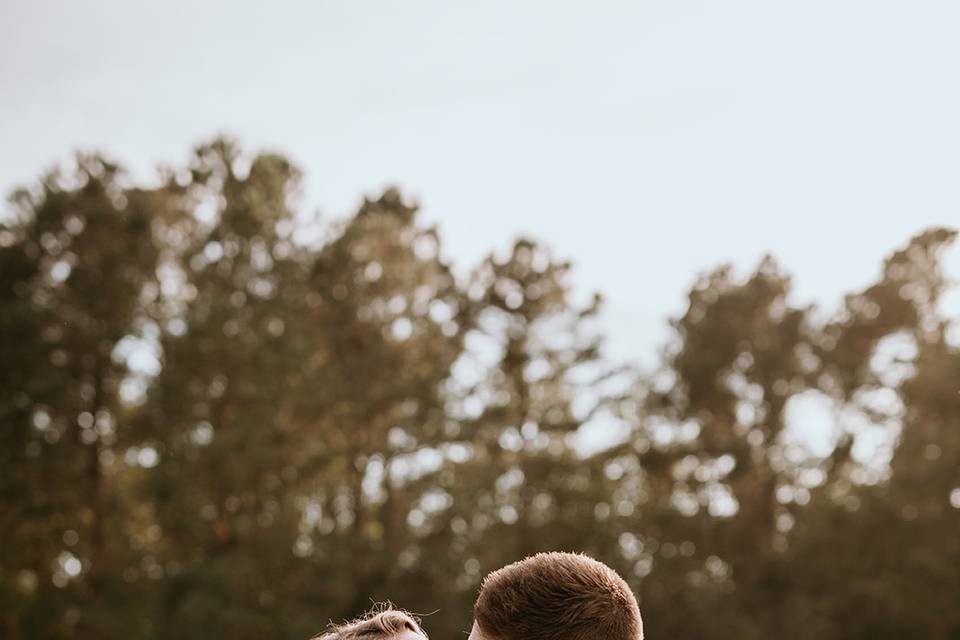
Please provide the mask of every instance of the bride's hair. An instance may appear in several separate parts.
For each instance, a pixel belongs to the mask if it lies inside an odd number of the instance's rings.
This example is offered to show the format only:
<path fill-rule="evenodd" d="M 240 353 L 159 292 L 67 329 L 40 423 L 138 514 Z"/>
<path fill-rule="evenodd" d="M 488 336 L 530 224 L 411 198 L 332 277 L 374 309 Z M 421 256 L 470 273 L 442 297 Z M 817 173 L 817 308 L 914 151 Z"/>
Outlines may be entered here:
<path fill-rule="evenodd" d="M 328 629 L 316 636 L 311 640 L 375 640 L 389 638 L 405 631 L 409 631 L 426 636 L 415 617 L 401 610 L 395 609 L 390 604 L 375 606 L 370 612 L 355 620 L 338 625 L 333 625 Z"/>

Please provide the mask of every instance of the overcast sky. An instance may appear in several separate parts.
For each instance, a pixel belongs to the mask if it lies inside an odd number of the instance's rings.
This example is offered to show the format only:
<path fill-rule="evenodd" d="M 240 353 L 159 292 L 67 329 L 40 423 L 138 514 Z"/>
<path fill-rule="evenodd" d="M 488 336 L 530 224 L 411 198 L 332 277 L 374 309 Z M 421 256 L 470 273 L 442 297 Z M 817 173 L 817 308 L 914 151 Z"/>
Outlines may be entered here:
<path fill-rule="evenodd" d="M 479 1 L 184 2 L 0 0 L 0 186 L 5 192 L 80 149 L 101 149 L 147 177 L 158 162 L 182 162 L 192 145 L 221 131 L 235 135 L 249 148 L 268 148 L 288 153 L 306 173 L 305 207 L 332 216 L 346 216 L 363 196 L 395 183 L 422 202 L 425 221 L 439 223 L 447 254 L 462 271 L 521 232 L 544 240 L 575 263 L 577 288 L 606 293 L 611 356 L 653 362 L 656 346 L 666 338 L 665 318 L 683 311 L 684 292 L 699 272 L 729 260 L 745 270 L 771 251 L 795 277 L 797 301 L 836 305 L 841 294 L 876 277 L 883 256 L 929 224 L 960 225 L 960 7 L 956 0 L 793 0 Z M 951 271 L 960 276 L 960 251 L 952 252 Z"/>

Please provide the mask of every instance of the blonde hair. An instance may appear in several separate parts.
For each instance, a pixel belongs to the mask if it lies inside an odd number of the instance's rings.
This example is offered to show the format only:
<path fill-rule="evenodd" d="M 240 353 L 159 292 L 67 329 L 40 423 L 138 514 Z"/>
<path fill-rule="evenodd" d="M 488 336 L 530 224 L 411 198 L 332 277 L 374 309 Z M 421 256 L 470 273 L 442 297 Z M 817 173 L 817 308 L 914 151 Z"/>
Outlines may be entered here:
<path fill-rule="evenodd" d="M 316 636 L 311 640 L 375 640 L 379 638 L 389 638 L 405 631 L 410 631 L 426 636 L 419 624 L 419 620 L 407 612 L 394 608 L 390 603 L 376 605 L 366 614 L 354 620 L 338 625 L 333 625 L 327 630 Z"/>

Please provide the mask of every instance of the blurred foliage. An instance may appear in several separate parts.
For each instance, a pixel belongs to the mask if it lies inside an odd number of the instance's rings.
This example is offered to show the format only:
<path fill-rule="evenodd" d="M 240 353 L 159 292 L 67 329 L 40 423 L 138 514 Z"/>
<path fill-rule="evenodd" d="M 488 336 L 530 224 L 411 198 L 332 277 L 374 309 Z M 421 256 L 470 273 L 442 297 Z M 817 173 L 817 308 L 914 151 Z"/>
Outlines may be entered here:
<path fill-rule="evenodd" d="M 295 211 L 300 173 L 283 156 L 246 154 L 229 139 L 200 146 L 183 167 L 163 170 L 159 187 L 132 187 L 120 168 L 98 157 L 80 157 L 71 172 L 55 172 L 12 196 L 0 229 L 0 638 L 305 639 L 329 622 L 357 615 L 373 600 L 389 599 L 425 615 L 432 638 L 462 637 L 482 574 L 539 549 L 583 550 L 617 567 L 637 589 L 651 638 L 960 638 L 960 358 L 957 319 L 943 317 L 938 301 L 949 286 L 938 260 L 957 232 L 931 228 L 888 257 L 877 280 L 830 313 L 791 303 L 790 279 L 770 256 L 744 278 L 725 265 L 698 278 L 657 371 L 640 371 L 604 357 L 600 298 L 581 301 L 570 291 L 570 266 L 533 239 L 521 239 L 460 278 L 445 259 L 438 234 L 418 221 L 417 208 L 394 189 L 364 203 L 350 220 L 324 224 Z M 829 431 L 827 450 L 810 445 L 809 432 Z"/>

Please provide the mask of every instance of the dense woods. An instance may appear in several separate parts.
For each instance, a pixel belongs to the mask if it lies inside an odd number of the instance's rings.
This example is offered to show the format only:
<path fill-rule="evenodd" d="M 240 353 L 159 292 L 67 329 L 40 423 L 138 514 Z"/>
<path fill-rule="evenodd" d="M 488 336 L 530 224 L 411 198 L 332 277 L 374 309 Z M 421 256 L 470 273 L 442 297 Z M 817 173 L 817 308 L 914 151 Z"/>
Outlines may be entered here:
<path fill-rule="evenodd" d="M 462 638 L 483 573 L 540 549 L 582 550 L 617 568 L 637 590 L 650 638 L 715 639 L 960 639 L 960 326 L 938 303 L 951 284 L 938 263 L 956 230 L 923 229 L 878 263 L 876 282 L 825 309 L 793 305 L 789 275 L 769 256 L 745 276 L 723 265 L 698 277 L 655 371 L 612 362 L 603 349 L 602 298 L 580 303 L 570 292 L 570 264 L 533 238 L 520 239 L 471 268 L 447 263 L 438 232 L 421 224 L 415 204 L 394 188 L 367 200 L 349 220 L 317 221 L 297 210 L 298 169 L 282 156 L 250 154 L 221 138 L 197 149 L 183 166 L 163 169 L 157 185 L 139 188 L 114 164 L 92 155 L 13 194 L 0 227 L 0 637 L 8 639 L 300 640 L 385 598 L 421 614 L 432 638 Z M 611 444 L 599 451 L 582 445 L 593 433 Z M 635 296 L 644 297 L 644 274 L 637 274 Z"/>

